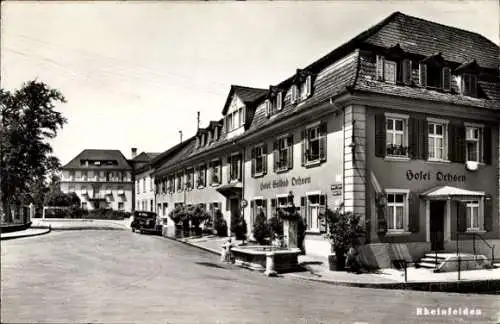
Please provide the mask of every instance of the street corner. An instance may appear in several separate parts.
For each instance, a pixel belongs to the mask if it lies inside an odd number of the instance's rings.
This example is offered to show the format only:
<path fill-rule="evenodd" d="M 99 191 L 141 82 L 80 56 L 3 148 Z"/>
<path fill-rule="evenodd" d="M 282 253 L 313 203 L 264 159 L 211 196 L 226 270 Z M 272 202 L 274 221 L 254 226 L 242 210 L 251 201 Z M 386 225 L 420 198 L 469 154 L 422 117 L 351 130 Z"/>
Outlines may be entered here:
<path fill-rule="evenodd" d="M 50 233 L 52 229 L 51 229 L 50 225 L 46 227 L 31 227 L 27 229 L 20 231 L 5 233 L 0 234 L 0 240 L 6 240 L 29 237 L 38 236 Z"/>

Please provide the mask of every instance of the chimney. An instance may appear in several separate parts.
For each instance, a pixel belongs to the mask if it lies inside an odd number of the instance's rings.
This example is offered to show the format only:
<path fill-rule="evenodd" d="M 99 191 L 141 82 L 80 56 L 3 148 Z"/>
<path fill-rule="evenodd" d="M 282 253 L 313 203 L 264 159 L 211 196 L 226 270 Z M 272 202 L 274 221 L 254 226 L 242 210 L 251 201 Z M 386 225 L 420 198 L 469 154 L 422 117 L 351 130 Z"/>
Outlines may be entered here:
<path fill-rule="evenodd" d="M 180 137 L 180 141 L 182 144 L 182 130 L 179 130 Z"/>
<path fill-rule="evenodd" d="M 137 155 L 137 148 L 131 148 L 131 157 L 132 159 L 136 157 Z"/>
<path fill-rule="evenodd" d="M 200 113 L 198 110 L 197 115 L 197 130 L 199 130 L 200 122 Z"/>

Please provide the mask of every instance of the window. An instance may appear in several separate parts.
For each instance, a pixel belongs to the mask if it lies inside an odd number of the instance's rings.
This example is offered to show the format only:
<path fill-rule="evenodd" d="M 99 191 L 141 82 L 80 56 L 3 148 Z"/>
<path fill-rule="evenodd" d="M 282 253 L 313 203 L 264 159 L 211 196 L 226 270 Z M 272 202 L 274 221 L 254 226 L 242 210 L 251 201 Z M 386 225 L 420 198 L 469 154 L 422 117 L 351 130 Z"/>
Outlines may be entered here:
<path fill-rule="evenodd" d="M 134 181 L 136 182 L 136 192 L 139 193 L 140 189 L 139 190 L 140 187 L 139 180 Z"/>
<path fill-rule="evenodd" d="M 243 108 L 240 108 L 238 111 L 239 120 L 239 124 L 237 124 L 241 127 L 244 123 L 243 116 L 244 118 L 243 113 Z"/>
<path fill-rule="evenodd" d="M 314 163 L 326 160 L 326 142 L 327 136 L 326 127 L 326 123 L 322 123 L 318 125 L 310 127 L 306 130 L 304 135 L 305 139 L 304 146 L 304 156 L 306 164 L 310 163 Z"/>
<path fill-rule="evenodd" d="M 388 117 L 386 120 L 386 155 L 391 156 L 399 156 L 406 157 L 408 154 L 407 122 L 407 118 Z"/>
<path fill-rule="evenodd" d="M 297 102 L 299 98 L 299 90 L 297 85 L 295 83 L 291 88 L 291 103 L 293 104 L 297 103 Z"/>
<path fill-rule="evenodd" d="M 480 162 L 480 153 L 481 153 L 480 149 L 481 145 L 481 133 L 482 129 L 479 127 L 466 127 L 466 153 L 467 161 L 471 161 Z"/>
<path fill-rule="evenodd" d="M 75 180 L 75 173 L 74 171 L 70 171 L 69 174 L 69 180 L 71 181 Z"/>
<path fill-rule="evenodd" d="M 206 165 L 201 165 L 200 167 L 199 165 L 197 180 L 197 187 L 200 188 L 205 186 L 206 184 Z"/>
<path fill-rule="evenodd" d="M 428 122 L 428 149 L 429 159 L 442 160 L 448 160 L 447 147 L 447 125 L 442 123 L 438 123 Z"/>
<path fill-rule="evenodd" d="M 87 202 L 82 202 L 81 204 L 81 208 L 85 210 L 87 209 Z"/>
<path fill-rule="evenodd" d="M 323 231 L 325 230 L 323 217 L 325 213 L 326 209 L 326 195 L 320 194 L 309 194 L 305 199 L 305 206 L 302 206 L 305 211 L 307 230 L 312 231 Z M 303 205 L 304 203 L 303 199 L 301 203 Z"/>
<path fill-rule="evenodd" d="M 255 224 L 255 220 L 260 213 L 262 213 L 263 214 L 265 219 L 267 219 L 267 202 L 265 199 L 261 198 L 255 198 L 255 199 L 251 201 L 251 222 L 250 226 L 252 226 Z"/>
<path fill-rule="evenodd" d="M 408 193 L 398 192 L 392 192 L 387 194 L 387 204 L 386 215 L 387 225 L 388 231 L 404 231 L 407 227 L 408 203 L 407 201 L 408 197 Z"/>
<path fill-rule="evenodd" d="M 477 95 L 477 77 L 475 74 L 467 73 L 463 73 L 461 79 L 461 85 L 462 93 L 463 95 L 476 97 Z"/>
<path fill-rule="evenodd" d="M 183 189 L 182 186 L 183 182 L 182 180 L 183 176 L 182 178 L 182 173 L 178 173 L 177 176 L 177 181 L 176 179 L 177 185 L 176 187 L 177 191 L 181 191 Z"/>
<path fill-rule="evenodd" d="M 308 98 L 312 93 L 312 76 L 310 75 L 308 75 L 305 79 L 300 85 L 300 100 L 304 100 Z"/>
<path fill-rule="evenodd" d="M 260 176 L 266 173 L 267 171 L 267 145 L 265 144 L 261 144 L 253 148 L 251 153 L 252 157 L 251 168 L 252 166 L 252 176 Z"/>
<path fill-rule="evenodd" d="M 124 209 L 124 202 L 118 202 L 118 210 L 123 211 Z"/>
<path fill-rule="evenodd" d="M 466 212 L 467 226 L 467 230 L 480 230 L 481 228 L 479 221 L 479 206 L 480 206 L 478 201 L 471 201 L 466 203 Z"/>
<path fill-rule="evenodd" d="M 214 223 L 217 211 L 220 210 L 220 203 L 216 202 L 214 202 L 209 204 L 209 212 L 211 216 L 212 222 L 213 225 Z"/>
<path fill-rule="evenodd" d="M 282 137 L 278 139 L 275 143 L 274 150 L 274 160 L 275 166 L 274 164 L 275 171 L 282 171 L 291 169 L 293 166 L 293 136 L 285 136 L 287 137 Z M 310 147 L 314 147 L 318 146 L 318 157 L 319 155 L 319 143 L 317 146 L 314 142 Z M 315 138 L 313 142 L 320 139 Z"/>
<path fill-rule="evenodd" d="M 87 181 L 88 179 L 88 175 L 87 171 L 82 171 L 82 179 L 83 181 Z"/>
<path fill-rule="evenodd" d="M 185 180 L 185 185 L 186 189 L 192 189 L 193 187 L 194 173 L 194 169 L 191 168 L 186 171 Z"/>
<path fill-rule="evenodd" d="M 241 155 L 239 154 L 235 154 L 237 155 L 233 155 L 228 158 L 229 166 L 229 177 L 231 181 L 241 181 Z"/>
<path fill-rule="evenodd" d="M 275 106 L 277 111 L 280 111 L 282 109 L 283 103 L 283 97 L 282 92 L 278 92 L 276 96 L 276 104 Z"/>
<path fill-rule="evenodd" d="M 397 68 L 397 63 L 394 61 L 384 60 L 384 80 L 387 82 L 396 84 Z"/>
<path fill-rule="evenodd" d="M 68 192 L 75 192 L 75 187 L 74 186 L 70 186 Z"/>
<path fill-rule="evenodd" d="M 96 166 L 100 166 L 101 164 L 101 162 L 99 161 L 94 161 L 94 165 Z"/>
<path fill-rule="evenodd" d="M 213 185 L 217 185 L 221 184 L 222 179 L 221 178 L 221 164 L 220 160 L 216 160 L 211 162 L 211 173 L 210 184 Z"/>
<path fill-rule="evenodd" d="M 427 65 L 427 85 L 428 87 L 437 88 L 441 88 L 442 86 L 442 68 L 441 66 L 437 66 Z"/>
<path fill-rule="evenodd" d="M 288 206 L 288 195 L 284 196 L 281 196 L 277 197 L 277 208 L 287 208 Z"/>
<path fill-rule="evenodd" d="M 229 114 L 227 117 L 227 127 L 228 131 L 231 131 L 233 129 L 233 125 L 232 114 Z"/>

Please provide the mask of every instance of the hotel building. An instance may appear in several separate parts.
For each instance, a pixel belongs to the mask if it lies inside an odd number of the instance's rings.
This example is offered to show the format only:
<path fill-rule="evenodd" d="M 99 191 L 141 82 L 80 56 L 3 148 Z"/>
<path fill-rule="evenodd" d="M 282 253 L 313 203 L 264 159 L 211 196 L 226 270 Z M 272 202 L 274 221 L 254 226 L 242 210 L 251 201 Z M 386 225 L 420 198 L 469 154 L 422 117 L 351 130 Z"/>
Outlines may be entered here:
<path fill-rule="evenodd" d="M 85 149 L 62 168 L 61 189 L 63 193 L 75 192 L 81 200 L 81 208 L 90 210 L 102 208 L 109 208 L 128 212 L 132 212 L 133 189 L 132 172 L 132 168 L 127 160 L 119 150 L 109 150 Z"/>
<path fill-rule="evenodd" d="M 472 252 L 473 247 L 486 256 L 492 253 L 478 238 L 500 245 L 500 189 L 500 117 L 499 46 L 475 33 L 435 23 L 396 12 L 308 66 L 297 70 L 292 76 L 278 84 L 261 89 L 232 85 L 222 111 L 222 119 L 211 122 L 152 172 L 157 185 L 156 202 L 173 207 L 178 204 L 201 204 L 209 211 L 222 210 L 230 229 L 230 215 L 235 213 L 245 218 L 250 236 L 256 211 L 263 210 L 270 218 L 276 209 L 286 205 L 290 195 L 307 225 L 305 244 L 306 253 L 326 256 L 330 251 L 330 244 L 323 236 L 326 226 L 321 216 L 329 209 L 335 209 L 343 203 L 344 209 L 360 215 L 367 229 L 366 241 L 375 255 L 391 255 L 392 245 L 404 246 L 415 260 L 428 251 L 454 251 L 458 238 L 461 251 Z"/>

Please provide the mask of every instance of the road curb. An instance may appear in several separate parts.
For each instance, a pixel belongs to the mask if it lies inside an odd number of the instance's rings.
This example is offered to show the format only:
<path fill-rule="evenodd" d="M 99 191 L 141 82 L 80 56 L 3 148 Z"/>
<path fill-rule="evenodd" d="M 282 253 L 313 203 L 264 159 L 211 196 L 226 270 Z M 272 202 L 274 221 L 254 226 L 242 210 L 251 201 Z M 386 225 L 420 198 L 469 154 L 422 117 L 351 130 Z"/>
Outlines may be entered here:
<path fill-rule="evenodd" d="M 220 252 L 216 250 L 204 247 L 199 245 L 184 241 L 179 240 L 175 238 L 168 236 L 163 236 L 163 237 L 168 239 L 174 241 L 188 245 L 211 253 L 217 255 L 221 255 L 221 252 Z"/>
<path fill-rule="evenodd" d="M 38 228 L 42 229 L 42 228 L 46 229 L 45 231 L 37 233 L 31 234 L 23 234 L 11 236 L 4 237 L 0 237 L 0 240 L 8 240 L 21 238 L 39 236 L 44 235 L 50 233 L 52 230 L 50 226 L 48 227 L 30 227 L 39 229 Z"/>
<path fill-rule="evenodd" d="M 410 290 L 424 291 L 443 292 L 466 293 L 493 293 L 500 290 L 500 280 L 493 279 L 477 280 L 470 280 L 446 282 L 408 282 L 378 283 L 335 281 L 321 278 L 314 278 L 293 273 L 290 273 L 289 276 L 305 280 L 325 283 L 332 285 L 339 285 L 343 286 L 364 288 L 383 289 Z"/>

